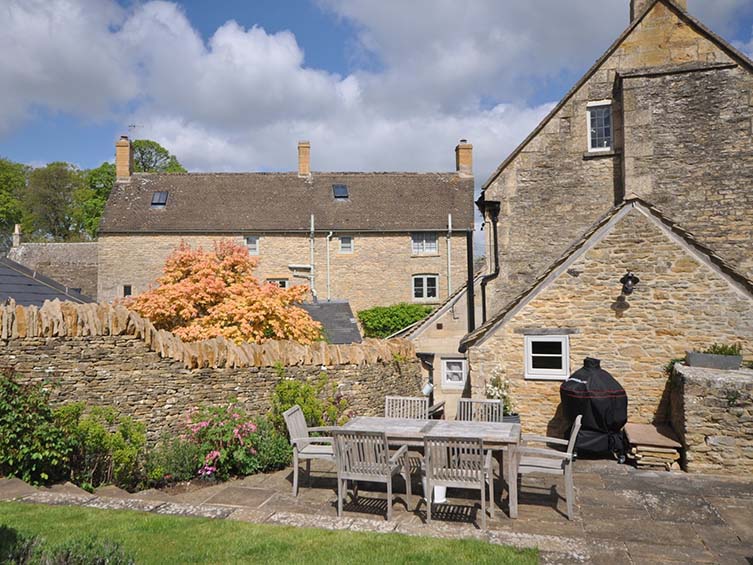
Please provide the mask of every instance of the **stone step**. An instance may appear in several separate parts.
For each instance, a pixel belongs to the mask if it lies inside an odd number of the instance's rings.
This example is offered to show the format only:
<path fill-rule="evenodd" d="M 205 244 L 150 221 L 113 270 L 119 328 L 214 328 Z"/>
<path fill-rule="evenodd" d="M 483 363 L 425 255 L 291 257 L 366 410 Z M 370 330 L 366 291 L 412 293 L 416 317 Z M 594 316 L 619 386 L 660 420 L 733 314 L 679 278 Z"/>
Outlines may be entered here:
<path fill-rule="evenodd" d="M 174 497 L 156 489 L 151 488 L 143 491 L 140 491 L 136 493 L 130 494 L 130 498 L 144 500 L 148 501 L 165 502 L 169 502 L 174 500 Z"/>
<path fill-rule="evenodd" d="M 100 497 L 119 498 L 124 498 L 126 499 L 132 496 L 129 492 L 113 485 L 107 485 L 95 489 L 94 494 Z"/>
<path fill-rule="evenodd" d="M 78 496 L 92 496 L 91 493 L 77 486 L 70 482 L 66 482 L 61 484 L 56 484 L 49 487 L 45 487 L 44 490 L 52 493 L 59 494 L 64 494 Z"/>
<path fill-rule="evenodd" d="M 9 478 L 0 479 L 0 500 L 13 500 L 27 496 L 37 492 L 37 489 L 18 478 L 13 477 Z"/>

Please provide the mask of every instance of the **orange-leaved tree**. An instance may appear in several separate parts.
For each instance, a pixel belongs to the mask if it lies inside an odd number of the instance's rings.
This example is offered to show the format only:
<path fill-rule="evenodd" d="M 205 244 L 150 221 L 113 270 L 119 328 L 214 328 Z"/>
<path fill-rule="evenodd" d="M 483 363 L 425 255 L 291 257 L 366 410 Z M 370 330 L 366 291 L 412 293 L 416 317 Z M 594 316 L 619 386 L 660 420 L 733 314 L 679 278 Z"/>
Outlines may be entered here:
<path fill-rule="evenodd" d="M 188 342 L 222 336 L 239 343 L 246 341 L 261 343 L 269 339 L 287 339 L 306 344 L 321 338 L 322 326 L 312 319 L 306 311 L 296 305 L 302 302 L 308 290 L 307 286 L 296 286 L 285 290 L 271 283 L 262 283 L 252 274 L 257 261 L 250 257 L 245 247 L 228 240 L 223 240 L 215 243 L 213 250 L 193 249 L 183 241 L 166 261 L 163 274 L 158 280 L 159 286 L 126 301 L 128 307 L 149 319 L 157 328 L 170 331 Z"/>

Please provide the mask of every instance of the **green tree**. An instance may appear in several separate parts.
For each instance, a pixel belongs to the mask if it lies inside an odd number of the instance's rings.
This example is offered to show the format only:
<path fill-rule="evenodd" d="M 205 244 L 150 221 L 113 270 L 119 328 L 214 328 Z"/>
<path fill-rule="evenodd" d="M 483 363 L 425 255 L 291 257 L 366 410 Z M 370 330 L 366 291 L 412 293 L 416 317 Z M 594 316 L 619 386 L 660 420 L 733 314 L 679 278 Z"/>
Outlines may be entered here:
<path fill-rule="evenodd" d="M 11 235 L 15 224 L 21 222 L 23 209 L 21 198 L 26 186 L 29 167 L 9 160 L 0 158 L 0 248 L 6 248 L 9 244 Z"/>
<path fill-rule="evenodd" d="M 179 162 L 175 156 L 170 154 L 169 151 L 156 142 L 151 140 L 134 140 L 132 145 L 134 154 L 134 164 L 135 172 L 181 173 L 186 173 L 185 169 Z"/>
<path fill-rule="evenodd" d="M 82 172 L 72 165 L 64 162 L 55 162 L 43 167 L 32 170 L 29 176 L 29 182 L 22 199 L 24 211 L 23 216 L 24 232 L 43 237 L 50 237 L 56 240 L 67 240 L 75 233 L 74 206 L 75 202 L 74 194 L 84 186 L 84 176 Z"/>
<path fill-rule="evenodd" d="M 73 196 L 72 215 L 75 231 L 92 239 L 96 237 L 100 221 L 105 205 L 116 180 L 115 166 L 111 163 L 104 163 L 99 167 L 84 172 L 84 183 L 74 191 Z"/>

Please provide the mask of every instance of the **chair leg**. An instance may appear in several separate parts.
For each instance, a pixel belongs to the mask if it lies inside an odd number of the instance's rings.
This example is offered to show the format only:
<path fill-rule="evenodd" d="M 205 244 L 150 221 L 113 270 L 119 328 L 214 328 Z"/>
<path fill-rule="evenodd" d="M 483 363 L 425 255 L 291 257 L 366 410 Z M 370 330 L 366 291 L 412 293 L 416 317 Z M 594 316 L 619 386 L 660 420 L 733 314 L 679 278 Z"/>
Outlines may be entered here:
<path fill-rule="evenodd" d="M 574 516 L 573 510 L 574 496 L 574 490 L 572 470 L 572 464 L 568 463 L 565 467 L 565 474 L 564 472 L 565 480 L 566 495 L 567 511 L 568 519 L 572 520 Z"/>
<path fill-rule="evenodd" d="M 482 484 L 480 489 L 481 499 L 481 507 L 482 525 L 482 529 L 486 531 L 486 485 Z"/>
<path fill-rule="evenodd" d="M 306 459 L 306 464 L 307 486 L 311 487 L 311 459 Z"/>
<path fill-rule="evenodd" d="M 392 493 L 392 477 L 390 477 L 387 483 L 387 521 L 390 521 L 392 517 L 393 496 Z"/>
<path fill-rule="evenodd" d="M 298 453 L 297 448 L 294 448 L 293 457 L 293 496 L 297 496 L 298 486 L 299 470 L 299 466 Z"/>
<path fill-rule="evenodd" d="M 406 456 L 404 460 L 404 477 L 406 484 L 406 510 L 410 511 L 412 494 L 411 485 L 411 480 L 410 469 L 408 461 Z"/>
<path fill-rule="evenodd" d="M 338 517 L 342 517 L 343 503 L 343 482 L 338 476 L 337 481 L 338 498 L 337 507 L 337 513 Z"/>
<path fill-rule="evenodd" d="M 491 518 L 495 518 L 495 505 L 494 488 L 493 469 L 490 469 L 489 476 L 489 492 L 490 514 Z"/>
<path fill-rule="evenodd" d="M 353 481 L 353 502 L 356 503 L 358 499 L 358 483 L 357 481 Z"/>
<path fill-rule="evenodd" d="M 427 478 L 426 483 L 426 489 L 425 496 L 427 507 L 427 523 L 431 525 L 432 519 L 432 515 L 433 493 L 433 489 L 430 481 Z"/>

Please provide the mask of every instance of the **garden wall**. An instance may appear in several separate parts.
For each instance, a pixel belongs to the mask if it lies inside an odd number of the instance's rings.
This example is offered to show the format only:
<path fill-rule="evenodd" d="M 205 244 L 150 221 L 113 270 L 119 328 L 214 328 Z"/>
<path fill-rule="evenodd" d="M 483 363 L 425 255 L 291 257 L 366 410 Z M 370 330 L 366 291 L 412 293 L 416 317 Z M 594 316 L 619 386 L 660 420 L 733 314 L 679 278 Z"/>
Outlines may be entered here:
<path fill-rule="evenodd" d="M 196 343 L 185 343 L 169 332 L 155 330 L 151 323 L 120 306 L 47 302 L 41 309 L 8 305 L 2 308 L 0 324 L 0 367 L 12 367 L 26 381 L 50 380 L 59 384 L 52 392 L 54 402 L 79 401 L 112 407 L 145 423 L 151 441 L 176 424 L 178 418 L 194 405 L 225 403 L 234 397 L 251 413 L 261 415 L 269 409 L 272 391 L 281 378 L 315 379 L 325 372 L 348 398 L 353 413 L 375 416 L 382 411 L 385 394 L 416 395 L 421 387 L 420 368 L 411 344 L 404 340 L 365 340 L 362 344 L 340 345 L 317 343 L 307 346 L 289 342 L 268 342 L 262 345 L 249 344 L 237 345 L 220 338 Z"/>
<path fill-rule="evenodd" d="M 687 471 L 692 472 L 750 476 L 753 472 L 753 370 L 725 371 L 692 367 L 676 364 L 672 380 L 671 401 L 671 417 L 673 427 L 679 436 L 685 450 L 685 466 Z"/>

